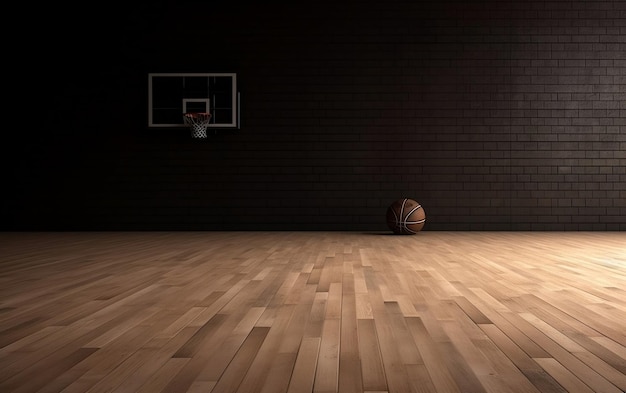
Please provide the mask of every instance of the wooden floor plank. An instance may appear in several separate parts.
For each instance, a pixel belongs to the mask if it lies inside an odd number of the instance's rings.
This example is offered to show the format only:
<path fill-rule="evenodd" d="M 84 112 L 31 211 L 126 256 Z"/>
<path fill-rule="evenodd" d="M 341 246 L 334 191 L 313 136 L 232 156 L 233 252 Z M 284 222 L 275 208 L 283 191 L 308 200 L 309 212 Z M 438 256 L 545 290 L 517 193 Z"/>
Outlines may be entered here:
<path fill-rule="evenodd" d="M 276 312 L 273 318 L 271 326 L 258 325 L 254 328 L 263 327 L 268 329 L 265 338 L 261 344 L 245 375 L 238 375 L 241 378 L 240 391 L 250 391 L 248 392 L 258 391 L 264 386 L 265 382 L 268 378 L 268 374 L 274 363 L 277 354 L 280 349 L 283 338 L 296 307 L 293 305 L 282 305 Z"/>
<path fill-rule="evenodd" d="M 315 378 L 317 361 L 319 354 L 319 350 L 321 338 L 303 338 L 297 354 L 297 358 L 289 383 L 287 393 L 312 392 Z"/>
<path fill-rule="evenodd" d="M 533 385 L 541 392 L 557 392 L 561 393 L 565 392 L 561 385 L 551 376 L 545 372 L 545 370 L 509 337 L 495 325 L 490 324 L 486 324 L 480 326 L 496 347 L 505 354 L 510 362 L 515 365 L 526 378 L 529 383 Z"/>
<path fill-rule="evenodd" d="M 298 393 L 327 392 L 488 393 L 626 392 L 626 232 L 421 232 L 414 236 L 391 236 L 381 233 L 333 232 L 250 232 L 78 232 L 0 233 L 0 392 L 85 392 L 144 393 L 223 392 Z"/>
<path fill-rule="evenodd" d="M 553 358 L 536 358 L 535 360 L 540 366 L 560 383 L 568 392 L 587 393 L 594 393 L 595 391 L 583 382 L 573 373 Z"/>
<path fill-rule="evenodd" d="M 541 321 L 533 318 L 530 322 L 526 322 L 523 316 L 515 319 L 517 324 L 523 326 L 524 331 L 532 339 L 544 348 L 551 356 L 549 357 L 558 361 L 561 366 L 566 368 L 569 372 L 586 381 L 587 384 L 602 392 L 623 393 L 619 389 L 600 374 L 579 359 L 566 348 L 560 345 L 550 337 L 552 330 Z M 559 371 L 559 375 L 564 376 Z"/>
<path fill-rule="evenodd" d="M 252 363 L 270 329 L 265 327 L 254 327 L 239 350 L 233 358 L 230 365 L 216 383 L 213 390 L 217 392 L 237 392 L 240 384 L 248 369 Z"/>
<path fill-rule="evenodd" d="M 340 334 L 340 320 L 339 318 L 325 320 L 321 338 L 320 347 L 316 371 L 314 387 L 313 392 L 320 393 L 337 392 L 338 388 L 339 372 L 339 356 Z"/>
<path fill-rule="evenodd" d="M 26 372 L 18 373 L 5 381 L 2 385 L 5 391 L 19 393 L 36 391 L 39 389 L 44 388 L 59 375 L 62 374 L 97 351 L 97 348 L 80 348 L 48 365 L 48 367 L 37 369 L 37 372 L 28 372 L 31 370 L 25 370 Z"/>
<path fill-rule="evenodd" d="M 188 363 L 189 359 L 183 358 L 170 358 L 165 364 L 156 370 L 153 377 L 146 381 L 137 391 L 137 393 L 151 393 L 164 391 L 174 378 L 181 370 Z M 186 385 L 179 390 L 180 391 L 186 391 Z M 176 391 L 175 385 L 172 390 Z"/>
<path fill-rule="evenodd" d="M 218 381 L 224 371 L 228 366 L 235 355 L 240 349 L 251 333 L 257 321 L 265 310 L 265 307 L 251 307 L 243 316 L 235 315 L 233 322 L 237 324 L 230 331 L 215 347 L 209 357 L 206 358 L 205 365 L 196 377 L 195 381 Z"/>
<path fill-rule="evenodd" d="M 290 378 L 295 366 L 296 358 L 296 354 L 291 352 L 279 352 L 273 360 L 267 376 L 260 391 L 262 393 L 271 393 L 286 392 L 289 387 Z"/>
<path fill-rule="evenodd" d="M 395 339 L 394 332 L 392 328 L 390 319 L 383 295 L 379 289 L 379 283 L 374 274 L 375 269 L 370 269 L 366 274 L 366 280 L 369 291 L 371 295 L 374 319 L 380 349 L 381 357 L 386 377 L 387 386 L 389 391 L 410 391 L 410 385 L 407 371 L 402 358 L 400 350 L 400 342 Z"/>
<path fill-rule="evenodd" d="M 421 318 L 410 317 L 406 319 L 407 325 L 424 361 L 424 364 L 434 385 L 438 392 L 448 392 L 453 393 L 462 392 L 463 386 L 458 386 L 444 359 L 446 354 L 440 352 L 437 344 L 424 324 Z"/>
<path fill-rule="evenodd" d="M 387 391 L 387 383 L 378 340 L 375 324 L 373 319 L 359 319 L 357 323 L 357 330 L 363 382 L 363 388 L 367 391 Z"/>
<path fill-rule="evenodd" d="M 130 375 L 121 381 L 118 386 L 110 391 L 114 393 L 123 393 L 129 391 L 139 391 L 146 384 L 156 377 L 156 372 L 167 365 L 173 359 L 172 357 L 176 350 L 188 340 L 196 331 L 192 328 L 183 328 L 175 337 L 165 338 L 156 337 L 145 345 L 128 359 L 134 363 L 139 363 L 138 367 L 127 370 L 125 363 L 120 364 L 121 374 L 126 376 L 130 371 Z M 182 362 L 175 364 L 185 365 Z M 54 391 L 50 389 L 50 393 Z"/>
<path fill-rule="evenodd" d="M 296 305 L 283 334 L 283 339 L 279 347 L 278 352 L 268 372 L 268 377 L 265 381 L 262 388 L 261 393 L 265 393 L 284 392 L 288 390 L 292 372 L 293 372 L 302 340 L 303 333 L 309 320 L 312 305 L 312 301 Z M 307 298 L 312 298 L 312 295 L 306 295 Z"/>
<path fill-rule="evenodd" d="M 342 280 L 342 290 L 339 347 L 339 370 L 342 370 L 338 375 L 338 390 L 343 393 L 362 393 L 363 389 L 363 377 L 361 371 L 361 366 L 358 337 L 358 324 L 356 306 L 356 301 L 354 283 L 354 277 L 351 269 L 349 273 L 344 273 Z"/>

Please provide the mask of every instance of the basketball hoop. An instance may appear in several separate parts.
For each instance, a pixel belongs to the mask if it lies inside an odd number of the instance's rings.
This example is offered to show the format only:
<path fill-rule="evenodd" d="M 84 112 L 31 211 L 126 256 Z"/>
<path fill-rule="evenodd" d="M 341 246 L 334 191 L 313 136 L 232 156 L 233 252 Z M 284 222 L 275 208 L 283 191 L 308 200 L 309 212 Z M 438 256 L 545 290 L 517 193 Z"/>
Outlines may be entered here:
<path fill-rule="evenodd" d="M 192 112 L 183 114 L 184 124 L 190 128 L 192 138 L 207 138 L 207 130 L 211 117 L 211 113 L 201 112 Z"/>

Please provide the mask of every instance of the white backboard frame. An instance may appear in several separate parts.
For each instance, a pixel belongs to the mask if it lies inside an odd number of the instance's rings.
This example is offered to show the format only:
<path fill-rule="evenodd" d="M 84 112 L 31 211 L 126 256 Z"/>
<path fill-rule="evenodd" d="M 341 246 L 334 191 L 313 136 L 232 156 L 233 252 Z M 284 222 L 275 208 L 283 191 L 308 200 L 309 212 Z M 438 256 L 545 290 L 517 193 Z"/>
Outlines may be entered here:
<path fill-rule="evenodd" d="M 212 114 L 210 128 L 239 128 L 240 120 L 240 97 L 237 88 L 237 73 L 148 73 L 148 124 L 149 128 L 178 127 L 185 127 L 183 119 L 183 113 L 193 106 L 193 111 L 204 111 Z M 203 87 L 194 91 L 185 87 L 189 82 L 196 84 L 200 83 Z M 162 85 L 176 86 L 174 89 L 166 90 Z"/>

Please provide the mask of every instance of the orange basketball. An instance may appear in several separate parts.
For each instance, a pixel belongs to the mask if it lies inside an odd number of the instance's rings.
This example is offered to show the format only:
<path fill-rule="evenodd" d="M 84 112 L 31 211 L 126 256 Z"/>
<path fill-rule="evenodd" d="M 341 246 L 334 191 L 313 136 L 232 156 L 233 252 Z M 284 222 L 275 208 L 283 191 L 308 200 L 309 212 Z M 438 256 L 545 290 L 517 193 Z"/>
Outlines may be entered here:
<path fill-rule="evenodd" d="M 422 230 L 425 223 L 425 212 L 421 205 L 414 200 L 406 198 L 396 200 L 387 208 L 386 218 L 388 227 L 396 234 L 410 235 L 415 234 Z"/>

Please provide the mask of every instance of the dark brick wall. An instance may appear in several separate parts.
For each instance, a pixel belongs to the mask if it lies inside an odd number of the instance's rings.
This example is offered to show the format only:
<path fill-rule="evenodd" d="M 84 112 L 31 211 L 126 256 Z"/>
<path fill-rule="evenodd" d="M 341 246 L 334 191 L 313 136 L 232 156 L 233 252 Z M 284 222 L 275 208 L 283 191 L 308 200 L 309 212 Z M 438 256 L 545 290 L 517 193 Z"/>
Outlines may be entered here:
<path fill-rule="evenodd" d="M 88 25 L 97 47 L 79 51 L 87 69 L 69 65 L 47 89 L 56 93 L 49 107 L 47 132 L 16 143 L 12 191 L 5 198 L 6 227 L 19 229 L 314 230 L 387 230 L 384 219 L 387 206 L 399 197 L 411 197 L 423 205 L 427 214 L 426 230 L 626 230 L 626 1 L 484 1 L 328 2 L 305 7 L 301 4 L 225 5 L 204 8 L 165 7 L 115 17 L 116 23 Z M 152 72 L 222 72 L 237 72 L 242 101 L 241 130 L 218 130 L 203 141 L 190 139 L 186 130 L 147 129 L 147 73 Z"/>

